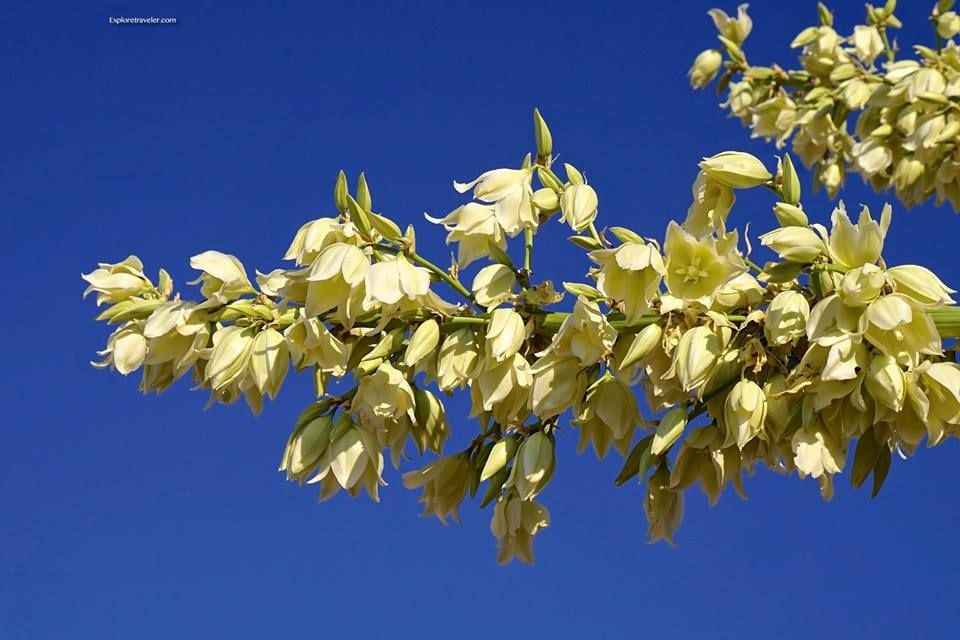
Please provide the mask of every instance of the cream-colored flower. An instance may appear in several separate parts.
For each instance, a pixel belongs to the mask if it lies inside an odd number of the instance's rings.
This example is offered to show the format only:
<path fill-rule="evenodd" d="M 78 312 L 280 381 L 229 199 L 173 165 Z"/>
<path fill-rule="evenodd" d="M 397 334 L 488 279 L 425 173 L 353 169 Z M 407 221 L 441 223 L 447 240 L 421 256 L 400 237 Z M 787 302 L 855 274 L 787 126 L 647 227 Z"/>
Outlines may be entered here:
<path fill-rule="evenodd" d="M 317 317 L 300 319 L 285 330 L 285 335 L 292 360 L 299 369 L 314 365 L 324 372 L 332 373 L 337 376 L 343 376 L 346 372 L 349 350 L 343 342 L 333 335 Z"/>
<path fill-rule="evenodd" d="M 340 323 L 349 327 L 361 311 L 365 292 L 364 284 L 370 267 L 369 259 L 362 250 L 352 244 L 337 242 L 326 247 L 313 262 L 306 276 L 305 313 L 309 318 L 336 309 Z"/>
<path fill-rule="evenodd" d="M 493 205 L 496 220 L 506 234 L 513 237 L 525 229 L 536 229 L 538 225 L 537 215 L 532 206 L 532 169 L 498 169 L 485 172 L 473 181 L 466 183 L 454 182 L 454 188 L 461 194 L 473 189 L 476 200 Z"/>
<path fill-rule="evenodd" d="M 577 358 L 558 354 L 554 352 L 539 358 L 531 367 L 533 381 L 530 399 L 532 412 L 543 420 L 560 414 L 577 402 L 582 395 L 584 386 L 579 375 L 581 365 Z"/>
<path fill-rule="evenodd" d="M 723 231 L 725 227 L 725 221 L 735 201 L 735 196 L 732 188 L 711 178 L 706 172 L 700 170 L 693 185 L 692 190 L 693 201 L 688 209 L 686 219 L 683 224 L 683 228 L 699 238 L 715 231 Z"/>
<path fill-rule="evenodd" d="M 821 424 L 817 423 L 809 426 L 805 426 L 797 430 L 792 439 L 792 446 L 794 454 L 794 463 L 802 478 L 808 476 L 819 478 L 824 475 L 830 475 L 839 473 L 845 464 L 845 451 L 836 440 Z"/>
<path fill-rule="evenodd" d="M 590 442 L 599 458 L 604 458 L 611 443 L 625 456 L 627 452 L 637 425 L 642 422 L 634 394 L 627 384 L 608 372 L 587 389 L 584 399 L 578 410 L 574 424 L 580 429 L 580 436 L 577 448 L 581 453 Z"/>
<path fill-rule="evenodd" d="M 881 255 L 885 237 L 891 221 L 891 209 L 889 203 L 883 207 L 880 222 L 873 220 L 867 207 L 863 206 L 857 225 L 851 222 L 842 203 L 837 206 L 832 215 L 833 226 L 829 239 L 829 250 L 831 258 L 837 263 L 849 269 L 877 262 Z"/>
<path fill-rule="evenodd" d="M 715 294 L 714 307 L 723 310 L 729 310 L 746 307 L 754 307 L 761 302 L 765 294 L 765 290 L 754 276 L 748 273 L 744 272 L 731 279 Z"/>
<path fill-rule="evenodd" d="M 483 412 L 490 412 L 497 422 L 503 425 L 517 424 L 527 416 L 530 393 L 533 382 L 533 376 L 529 363 L 521 354 L 515 354 L 510 358 L 485 370 L 474 379 L 471 389 L 473 398 L 473 414 L 478 415 Z"/>
<path fill-rule="evenodd" d="M 926 268 L 915 265 L 903 265 L 888 269 L 886 273 L 891 281 L 896 292 L 909 298 L 915 305 L 932 307 L 956 304 L 949 294 L 957 293 L 941 281 L 936 275 Z"/>
<path fill-rule="evenodd" d="M 651 453 L 654 455 L 659 455 L 668 450 L 682 435 L 687 425 L 688 419 L 687 410 L 685 406 L 681 406 L 673 409 L 666 413 L 660 420 L 657 426 L 651 445 Z"/>
<path fill-rule="evenodd" d="M 810 227 L 789 226 L 779 228 L 760 236 L 761 244 L 768 247 L 779 255 L 784 260 L 797 263 L 810 263 L 826 253 L 827 249 L 826 244 L 819 234 Z"/>
<path fill-rule="evenodd" d="M 485 352 L 487 357 L 496 363 L 501 363 L 513 357 L 520 349 L 526 338 L 526 328 L 522 317 L 517 312 L 510 308 L 495 309 L 491 314 L 485 338 Z"/>
<path fill-rule="evenodd" d="M 453 332 L 445 338 L 438 353 L 437 380 L 439 388 L 443 391 L 448 392 L 466 385 L 474 374 L 480 355 L 480 348 L 473 329 L 464 328 Z"/>
<path fill-rule="evenodd" d="M 441 458 L 423 468 L 409 472 L 403 475 L 404 486 L 409 489 L 423 488 L 423 492 L 419 500 L 423 505 L 425 515 L 434 515 L 444 524 L 449 516 L 455 521 L 459 521 L 459 507 L 466 494 L 472 472 L 472 468 L 468 457 L 460 454 Z"/>
<path fill-rule="evenodd" d="M 443 224 L 448 232 L 446 244 L 458 243 L 458 264 L 462 269 L 476 260 L 489 255 L 491 244 L 502 250 L 506 248 L 506 235 L 498 220 L 495 206 L 471 202 L 459 207 L 443 218 L 433 218 L 427 215 L 427 220 L 437 224 Z"/>
<path fill-rule="evenodd" d="M 872 397 L 882 405 L 896 413 L 901 413 L 906 397 L 906 378 L 903 371 L 895 358 L 885 355 L 878 355 L 872 359 L 865 378 L 866 387 Z"/>
<path fill-rule="evenodd" d="M 250 369 L 254 383 L 261 394 L 265 394 L 273 400 L 279 392 L 287 373 L 290 359 L 288 346 L 283 334 L 272 328 L 267 328 L 256 334 L 251 348 Z"/>
<path fill-rule="evenodd" d="M 600 266 L 597 276 L 597 286 L 605 295 L 614 300 L 621 306 L 627 323 L 631 324 L 635 323 L 650 310 L 650 303 L 657 297 L 661 280 L 665 272 L 665 265 L 657 247 L 650 243 L 627 242 L 614 249 L 603 249 L 590 252 L 589 257 Z"/>
<path fill-rule="evenodd" d="M 888 281 L 885 271 L 876 265 L 867 263 L 846 273 L 841 280 L 837 292 L 844 304 L 851 307 L 860 307 L 868 305 L 881 295 Z"/>
<path fill-rule="evenodd" d="M 355 231 L 351 224 L 342 224 L 335 218 L 319 218 L 306 223 L 299 228 L 284 256 L 284 260 L 294 260 L 298 266 L 310 265 L 328 245 L 338 242 L 344 242 L 355 236 Z"/>
<path fill-rule="evenodd" d="M 617 335 L 617 333 L 601 311 L 597 303 L 580 296 L 575 304 L 572 312 L 564 321 L 547 351 L 563 355 L 572 355 L 577 359 L 582 367 L 587 367 L 596 363 L 612 351 Z"/>
<path fill-rule="evenodd" d="M 510 299 L 514 295 L 513 290 L 517 280 L 514 270 L 502 264 L 496 263 L 482 268 L 475 276 L 472 285 L 472 291 L 477 304 L 490 309 Z"/>
<path fill-rule="evenodd" d="M 861 331 L 866 339 L 884 354 L 894 357 L 901 363 L 912 363 L 920 354 L 931 355 L 939 355 L 942 351 L 941 339 L 935 324 L 923 308 L 911 304 L 910 299 L 900 294 L 891 294 L 877 299 L 868 306 L 861 319 L 860 324 Z"/>
<path fill-rule="evenodd" d="M 785 345 L 805 335 L 807 323 L 810 315 L 810 306 L 805 297 L 797 291 L 788 290 L 780 293 L 772 300 L 767 310 L 764 325 L 764 333 L 772 345 Z"/>
<path fill-rule="evenodd" d="M 595 190 L 588 184 L 575 184 L 566 185 L 560 199 L 561 213 L 561 220 L 567 224 L 575 231 L 579 231 L 590 226 L 596 218 L 598 209 L 598 196 Z"/>
<path fill-rule="evenodd" d="M 945 11 L 937 17 L 935 26 L 937 33 L 941 38 L 950 39 L 956 36 L 960 31 L 960 17 L 955 11 Z"/>
<path fill-rule="evenodd" d="M 731 188 L 752 188 L 769 182 L 773 177 L 759 159 L 752 155 L 743 152 L 727 151 L 703 159 L 699 164 L 700 169 L 712 179 Z"/>
<path fill-rule="evenodd" d="M 511 472 L 504 485 L 505 489 L 514 489 L 519 497 L 524 500 L 530 500 L 536 497 L 545 487 L 551 478 L 555 462 L 553 440 L 542 431 L 538 431 L 523 441 L 516 454 Z"/>
<path fill-rule="evenodd" d="M 699 326 L 685 332 L 681 337 L 673 356 L 672 372 L 680 383 L 685 391 L 691 391 L 702 387 L 706 382 L 723 351 L 724 344 L 720 335 L 707 326 Z"/>
<path fill-rule="evenodd" d="M 648 537 L 651 542 L 665 540 L 672 544 L 674 535 L 683 518 L 683 493 L 670 487 L 670 474 L 665 466 L 661 466 L 653 476 L 648 480 L 646 498 L 644 504 L 644 508 L 648 523 Z"/>
<path fill-rule="evenodd" d="M 351 403 L 351 412 L 361 425 L 376 428 L 383 428 L 391 422 L 401 420 L 406 417 L 414 420 L 415 399 L 413 391 L 403 374 L 391 365 L 389 361 L 384 361 L 374 373 L 360 378 L 356 393 Z"/>
<path fill-rule="evenodd" d="M 395 305 L 402 302 L 417 302 L 428 295 L 430 282 L 430 274 L 427 269 L 411 265 L 402 254 L 398 254 L 395 259 L 378 262 L 370 267 L 367 271 L 365 280 L 366 294 L 364 306 L 369 309 L 378 304 L 389 305 Z"/>
<path fill-rule="evenodd" d="M 697 56 L 688 72 L 691 87 L 699 89 L 710 83 L 716 76 L 723 60 L 721 53 L 714 49 L 707 49 L 700 52 Z"/>
<path fill-rule="evenodd" d="M 490 528 L 498 543 L 498 563 L 507 564 L 515 557 L 530 565 L 534 559 L 532 547 L 533 536 L 542 528 L 549 526 L 550 516 L 547 508 L 535 501 L 525 501 L 512 494 L 499 499 L 495 506 Z"/>
<path fill-rule="evenodd" d="M 326 449 L 316 469 L 316 474 L 307 484 L 321 483 L 321 499 L 329 499 L 341 489 L 347 490 L 352 495 L 356 496 L 361 488 L 366 490 L 368 494 L 375 502 L 379 502 L 378 487 L 383 483 L 382 476 L 384 464 L 383 456 L 374 437 L 362 428 L 351 426 L 345 430 L 339 430 L 341 434 Z"/>
<path fill-rule="evenodd" d="M 852 37 L 857 56 L 863 61 L 869 65 L 883 52 L 885 48 L 878 29 L 876 26 L 858 25 L 854 27 L 854 32 Z"/>
<path fill-rule="evenodd" d="M 749 380 L 741 380 L 733 386 L 726 398 L 724 406 L 724 421 L 727 432 L 725 447 L 735 443 L 741 451 L 754 438 L 763 433 L 767 411 L 767 401 L 762 388 L 754 382 Z"/>
<path fill-rule="evenodd" d="M 215 306 L 224 304 L 241 296 L 254 291 L 248 279 L 242 263 L 234 256 L 210 250 L 194 256 L 190 260 L 190 267 L 202 271 L 201 277 L 189 284 L 201 283 L 201 294 L 209 300 L 201 306 Z"/>
<path fill-rule="evenodd" d="M 414 367 L 422 360 L 433 354 L 439 343 L 440 333 L 440 327 L 436 320 L 431 318 L 420 324 L 412 334 L 409 340 L 404 356 L 404 364 L 409 367 Z"/>
<path fill-rule="evenodd" d="M 293 432 L 286 445 L 279 470 L 286 472 L 288 479 L 303 482 L 311 474 L 325 452 L 330 443 L 331 430 L 334 424 L 330 415 L 320 415 Z"/>
<path fill-rule="evenodd" d="M 97 293 L 97 306 L 104 304 L 114 304 L 148 292 L 153 289 L 153 285 L 143 272 L 143 264 L 137 256 L 132 255 L 118 263 L 98 263 L 98 268 L 88 274 L 83 274 L 82 278 L 90 284 L 83 294 L 84 298 L 91 293 Z"/>
<path fill-rule="evenodd" d="M 708 14 L 712 19 L 719 34 L 730 40 L 736 44 L 741 44 L 749 35 L 752 30 L 752 21 L 747 12 L 748 4 L 745 3 L 738 6 L 736 17 L 728 16 L 723 10 L 717 9 L 711 9 Z"/>
<path fill-rule="evenodd" d="M 736 233 L 719 240 L 712 237 L 698 239 L 671 220 L 668 227 L 664 246 L 666 255 L 665 278 L 668 289 L 673 296 L 686 301 L 695 301 L 709 307 L 716 292 L 732 278 L 745 270 L 742 260 L 736 253 Z"/>
<path fill-rule="evenodd" d="M 205 369 L 206 380 L 211 386 L 214 392 L 225 391 L 228 386 L 238 387 L 247 373 L 256 334 L 255 330 L 234 325 L 218 329 L 212 336 L 213 348 Z"/>
<path fill-rule="evenodd" d="M 142 366 L 147 355 L 147 341 L 142 332 L 142 323 L 130 321 L 117 328 L 110 336 L 105 349 L 97 352 L 104 360 L 90 363 L 97 368 L 103 368 L 111 366 L 122 375 L 128 375 Z"/>

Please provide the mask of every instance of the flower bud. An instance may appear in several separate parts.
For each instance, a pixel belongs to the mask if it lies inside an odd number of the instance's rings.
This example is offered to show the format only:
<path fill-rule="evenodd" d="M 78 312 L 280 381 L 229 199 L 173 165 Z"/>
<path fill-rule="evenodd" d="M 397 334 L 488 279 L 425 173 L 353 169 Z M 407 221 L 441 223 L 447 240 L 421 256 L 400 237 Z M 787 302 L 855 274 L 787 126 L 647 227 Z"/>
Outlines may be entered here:
<path fill-rule="evenodd" d="M 808 227 L 791 226 L 779 228 L 760 236 L 761 243 L 780 255 L 782 259 L 792 262 L 805 264 L 812 262 L 818 257 L 826 253 L 826 246 L 822 238 L 812 229 Z"/>
<path fill-rule="evenodd" d="M 513 288 L 516 283 L 516 276 L 514 270 L 502 264 L 493 264 L 485 267 L 476 274 L 472 284 L 472 290 L 477 304 L 490 309 L 509 299 L 513 296 Z"/>
<path fill-rule="evenodd" d="M 529 500 L 535 498 L 543 489 L 550 480 L 554 464 L 554 446 L 552 440 L 540 430 L 525 440 L 518 450 L 510 477 L 504 487 L 514 487 L 522 500 Z"/>
<path fill-rule="evenodd" d="M 681 406 L 673 409 L 666 414 L 660 421 L 655 432 L 651 446 L 651 453 L 654 455 L 659 455 L 665 451 L 680 438 L 687 424 L 687 411 L 685 406 Z"/>
<path fill-rule="evenodd" d="M 502 308 L 494 310 L 491 314 L 486 335 L 486 354 L 494 361 L 499 363 L 511 358 L 518 352 L 526 336 L 523 318 L 514 309 Z"/>
<path fill-rule="evenodd" d="M 782 227 L 796 226 L 803 227 L 807 227 L 809 223 L 808 217 L 800 207 L 783 202 L 778 202 L 773 207 L 774 213 Z"/>
<path fill-rule="evenodd" d="M 575 232 L 588 227 L 596 219 L 598 204 L 598 197 L 596 191 L 590 186 L 586 184 L 571 184 L 565 188 L 560 199 L 562 215 L 561 219 L 569 225 Z"/>
<path fill-rule="evenodd" d="M 960 33 L 960 17 L 956 12 L 948 11 L 936 18 L 936 30 L 939 36 L 944 39 L 950 39 Z"/>
<path fill-rule="evenodd" d="M 740 451 L 755 437 L 762 432 L 767 412 L 767 401 L 763 391 L 755 382 L 748 380 L 741 380 L 733 386 L 725 401 L 724 410 L 724 420 L 727 431 L 727 442 L 736 443 Z"/>
<path fill-rule="evenodd" d="M 753 155 L 742 152 L 726 151 L 704 159 L 699 164 L 700 168 L 715 180 L 732 188 L 752 188 L 769 182 L 773 177 L 767 170 L 761 161 Z"/>
<path fill-rule="evenodd" d="M 691 391 L 703 385 L 706 381 L 722 351 L 721 338 L 707 326 L 699 326 L 685 332 L 679 342 L 674 354 L 673 369 L 678 380 L 686 391 Z"/>
<path fill-rule="evenodd" d="M 267 328 L 256 335 L 251 350 L 250 367 L 254 382 L 259 392 L 274 400 L 282 385 L 289 367 L 289 350 L 284 336 L 274 328 Z"/>
<path fill-rule="evenodd" d="M 903 409 L 906 391 L 906 383 L 904 373 L 894 358 L 886 355 L 877 355 L 871 360 L 865 381 L 866 387 L 872 397 L 882 405 L 897 413 Z"/>
<path fill-rule="evenodd" d="M 801 196 L 801 186 L 798 174 L 789 154 L 785 153 L 779 164 L 780 182 L 780 193 L 785 203 L 792 205 L 799 205 Z"/>
<path fill-rule="evenodd" d="M 578 378 L 580 364 L 576 357 L 558 355 L 557 353 L 549 353 L 536 361 L 531 367 L 533 382 L 530 399 L 532 412 L 537 416 L 544 419 L 558 415 L 573 405 L 582 394 L 583 388 L 579 383 Z"/>
<path fill-rule="evenodd" d="M 764 324 L 764 332 L 769 342 L 775 345 L 784 345 L 804 336 L 810 313 L 809 303 L 803 295 L 795 291 L 784 291 L 777 295 L 770 303 Z"/>
<path fill-rule="evenodd" d="M 346 214 L 348 207 L 348 198 L 347 177 L 344 171 L 340 170 L 338 173 L 335 183 L 334 192 L 334 205 L 341 215 Z"/>
<path fill-rule="evenodd" d="M 404 355 L 404 363 L 409 367 L 415 366 L 421 360 L 433 353 L 439 342 L 440 333 L 438 324 L 436 320 L 431 318 L 419 325 L 411 337 Z"/>
<path fill-rule="evenodd" d="M 688 73 L 690 81 L 691 87 L 699 89 L 710 83 L 716 76 L 722 62 L 722 54 L 718 51 L 714 49 L 707 49 L 698 54 Z"/>
<path fill-rule="evenodd" d="M 550 188 L 545 187 L 534 191 L 532 198 L 533 204 L 544 213 L 551 213 L 560 208 L 560 200 L 556 192 Z"/>
<path fill-rule="evenodd" d="M 643 359 L 653 351 L 660 343 L 662 339 L 663 331 L 659 324 L 650 324 L 635 335 L 627 351 L 618 366 L 619 370 L 626 370 Z"/>
<path fill-rule="evenodd" d="M 535 138 L 536 142 L 538 159 L 542 162 L 549 162 L 551 158 L 553 149 L 553 142 L 551 133 L 547 124 L 540 112 L 538 108 L 535 108 L 533 113 Z"/>

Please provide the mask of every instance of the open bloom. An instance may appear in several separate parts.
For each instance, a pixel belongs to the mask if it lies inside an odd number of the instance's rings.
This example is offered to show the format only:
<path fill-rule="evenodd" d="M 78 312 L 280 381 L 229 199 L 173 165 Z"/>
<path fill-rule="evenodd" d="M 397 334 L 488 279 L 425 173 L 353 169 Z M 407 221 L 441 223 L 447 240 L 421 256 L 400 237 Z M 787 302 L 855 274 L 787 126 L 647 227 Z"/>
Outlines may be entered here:
<path fill-rule="evenodd" d="M 446 244 L 458 243 L 458 265 L 463 268 L 480 258 L 489 255 L 491 243 L 502 250 L 506 248 L 506 235 L 498 220 L 496 206 L 472 202 L 461 206 L 442 218 L 425 217 L 431 222 L 444 225 L 448 232 Z"/>
<path fill-rule="evenodd" d="M 628 323 L 634 323 L 650 310 L 650 303 L 658 296 L 660 283 L 666 269 L 659 251 L 652 243 L 626 242 L 613 249 L 603 249 L 590 252 L 589 257 L 600 266 L 597 275 L 597 286 L 602 292 L 620 305 Z"/>
<path fill-rule="evenodd" d="M 611 352 L 617 337 L 617 333 L 600 309 L 596 302 L 591 301 L 581 296 L 577 301 L 571 314 L 567 317 L 554 337 L 552 343 L 546 352 L 554 352 L 561 355 L 570 355 L 576 358 L 582 367 L 586 367 L 596 363 L 602 358 Z"/>
<path fill-rule="evenodd" d="M 395 259 L 375 263 L 367 270 L 365 282 L 366 292 L 365 308 L 371 308 L 378 303 L 385 305 L 395 305 L 402 301 L 413 302 L 426 297 L 429 291 L 430 275 L 427 269 L 411 265 L 404 256 L 398 254 Z"/>
<path fill-rule="evenodd" d="M 221 305 L 253 291 L 242 264 L 235 256 L 211 250 L 194 256 L 190 259 L 190 267 L 202 271 L 201 276 L 190 284 L 201 283 L 201 293 L 209 300 L 200 306 L 214 306 Z"/>
<path fill-rule="evenodd" d="M 113 304 L 152 290 L 152 285 L 149 279 L 143 274 L 143 264 L 137 256 L 132 255 L 118 263 L 98 263 L 98 268 L 88 274 L 83 274 L 82 278 L 90 285 L 84 292 L 83 297 L 95 292 L 97 296 L 97 307 L 104 303 Z"/>
<path fill-rule="evenodd" d="M 319 315 L 333 309 L 338 310 L 338 317 L 345 326 L 350 326 L 361 310 L 361 306 L 364 299 L 364 286 L 367 273 L 370 268 L 369 259 L 363 251 L 354 245 L 338 241 L 328 246 L 319 254 L 310 267 L 306 277 L 305 312 L 308 317 Z"/>
<path fill-rule="evenodd" d="M 683 224 L 684 228 L 695 236 L 701 237 L 715 231 L 722 231 L 727 217 L 735 201 L 735 196 L 732 188 L 712 178 L 705 171 L 700 171 L 692 187 L 693 202 L 688 209 L 686 219 Z"/>
<path fill-rule="evenodd" d="M 831 258 L 837 263 L 849 269 L 875 263 L 881 256 L 885 237 L 891 221 L 891 208 L 889 204 L 883 207 L 880 221 L 875 221 L 871 216 L 869 210 L 865 205 L 861 210 L 858 222 L 854 225 L 850 220 L 842 203 L 833 211 L 832 218 L 833 226 L 829 240 L 829 250 Z"/>
<path fill-rule="evenodd" d="M 536 229 L 539 221 L 532 205 L 532 168 L 523 169 L 498 169 L 485 172 L 471 182 L 465 183 L 454 182 L 454 187 L 458 193 L 464 193 L 472 189 L 477 200 L 493 205 L 493 209 L 496 220 L 506 234 L 513 237 L 525 229 Z"/>
<path fill-rule="evenodd" d="M 511 493 L 497 502 L 491 523 L 491 530 L 498 542 L 498 563 L 507 564 L 515 557 L 528 564 L 533 563 L 532 539 L 540 529 L 549 526 L 550 516 L 546 507 L 533 500 L 523 500 Z"/>
<path fill-rule="evenodd" d="M 719 240 L 710 236 L 699 239 L 686 231 L 675 222 L 671 221 L 667 231 L 665 245 L 666 262 L 665 266 L 667 287 L 673 296 L 686 301 L 698 302 L 709 307 L 716 292 L 731 278 L 745 270 L 742 260 L 736 253 L 737 233 L 732 233 Z"/>

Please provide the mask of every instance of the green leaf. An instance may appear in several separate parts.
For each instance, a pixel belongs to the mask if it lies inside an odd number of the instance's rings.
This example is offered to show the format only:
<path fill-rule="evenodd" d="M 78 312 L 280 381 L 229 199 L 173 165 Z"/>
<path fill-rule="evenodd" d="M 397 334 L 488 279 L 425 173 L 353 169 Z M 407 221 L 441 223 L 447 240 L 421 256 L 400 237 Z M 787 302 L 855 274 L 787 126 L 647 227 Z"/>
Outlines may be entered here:
<path fill-rule="evenodd" d="M 854 487 L 860 487 L 869 475 L 874 469 L 878 461 L 880 454 L 880 448 L 875 438 L 873 429 L 871 428 L 864 433 L 860 438 L 857 445 L 851 477 L 851 482 Z"/>
<path fill-rule="evenodd" d="M 650 467 L 655 457 L 651 455 L 650 448 L 652 444 L 653 436 L 647 436 L 636 444 L 628 455 L 621 470 L 615 479 L 615 486 L 621 486 L 633 477 L 644 474 Z"/>
<path fill-rule="evenodd" d="M 880 455 L 874 468 L 874 480 L 871 498 L 876 498 L 884 483 L 890 468 L 891 462 L 891 454 L 888 447 L 882 447 Z"/>

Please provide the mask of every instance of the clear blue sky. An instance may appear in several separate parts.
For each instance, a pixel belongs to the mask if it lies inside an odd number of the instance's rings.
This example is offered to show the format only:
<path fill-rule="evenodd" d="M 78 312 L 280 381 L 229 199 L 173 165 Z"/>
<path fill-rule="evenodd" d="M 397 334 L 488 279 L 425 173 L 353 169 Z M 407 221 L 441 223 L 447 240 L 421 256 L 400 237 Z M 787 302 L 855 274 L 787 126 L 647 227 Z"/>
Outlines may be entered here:
<path fill-rule="evenodd" d="M 186 258 L 210 247 L 237 254 L 251 270 L 273 268 L 301 222 L 331 212 L 331 184 L 337 170 L 367 171 L 378 209 L 418 226 L 421 248 L 443 261 L 442 231 L 424 224 L 421 212 L 444 213 L 460 202 L 449 181 L 517 162 L 531 146 L 530 110 L 538 104 L 550 121 L 561 158 L 584 169 L 600 192 L 602 221 L 660 237 L 668 219 L 684 215 L 699 156 L 733 148 L 749 149 L 773 164 L 773 149 L 749 140 L 737 122 L 722 117 L 712 93 L 691 93 L 684 74 L 695 53 L 714 42 L 705 2 L 408 4 L 266 3 L 237 10 L 183 1 L 2 7 L 0 184 L 3 266 L 9 285 L 2 322 L 5 348 L 0 488 L 0 636 L 5 639 L 227 637 L 560 637 L 883 638 L 955 638 L 960 615 L 956 440 L 895 465 L 877 500 L 841 481 L 833 504 L 821 504 L 815 483 L 760 472 L 748 482 L 749 502 L 728 495 L 712 510 L 699 492 L 691 492 L 677 547 L 646 544 L 639 486 L 612 487 L 620 460 L 573 456 L 572 433 L 562 437 L 558 474 L 544 496 L 554 523 L 537 538 L 537 565 L 497 567 L 488 513 L 466 505 L 461 527 L 421 518 L 416 500 L 391 469 L 381 505 L 340 497 L 323 505 L 275 471 L 286 435 L 310 391 L 297 381 L 257 419 L 242 406 L 202 409 L 207 397 L 183 384 L 159 397 L 141 398 L 134 380 L 94 370 L 87 364 L 107 336 L 90 301 L 81 301 L 81 270 L 137 252 L 152 271 L 168 267 L 179 286 L 192 277 Z M 892 263 L 923 262 L 957 286 L 960 218 L 944 207 L 896 208 L 887 254 Z M 754 3 L 750 59 L 792 61 L 785 42 L 815 18 L 814 0 Z M 549 225 L 536 263 L 542 277 L 577 279 L 588 267 L 581 254 L 563 245 L 564 229 Z M 767 195 L 741 197 L 734 220 L 759 232 L 773 226 Z M 928 41 L 927 0 L 902 10 L 906 42 Z M 110 15 L 175 15 L 177 27 L 110 26 Z M 844 193 L 849 205 L 884 202 L 853 178 Z M 450 419 L 459 439 L 474 429 L 461 402 L 452 402 Z M 860 3 L 844 2 L 837 20 L 847 27 L 863 16 Z M 814 217 L 826 221 L 832 205 L 821 196 L 805 199 Z"/>

